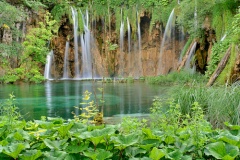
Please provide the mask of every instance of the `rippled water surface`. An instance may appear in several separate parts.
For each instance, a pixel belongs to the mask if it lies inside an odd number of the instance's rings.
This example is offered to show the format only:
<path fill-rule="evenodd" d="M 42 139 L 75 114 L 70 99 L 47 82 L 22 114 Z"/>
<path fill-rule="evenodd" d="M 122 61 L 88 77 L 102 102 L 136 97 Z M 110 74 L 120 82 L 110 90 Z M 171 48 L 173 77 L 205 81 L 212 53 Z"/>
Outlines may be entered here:
<path fill-rule="evenodd" d="M 72 112 L 79 114 L 82 112 L 80 110 L 75 108 L 74 106 L 85 107 L 79 103 L 82 103 L 83 93 L 87 90 L 92 93 L 91 98 L 93 100 L 95 100 L 94 91 L 97 98 L 100 99 L 102 95 L 98 88 L 103 88 L 104 92 L 103 96 L 105 101 L 103 106 L 104 112 L 104 117 L 120 116 L 128 114 L 133 115 L 140 115 L 149 113 L 149 109 L 152 103 L 154 96 L 164 97 L 169 87 L 163 87 L 155 85 L 151 85 L 144 83 L 140 82 L 130 83 L 106 83 L 102 84 L 101 82 L 81 81 L 61 81 L 57 82 L 49 81 L 42 84 L 32 84 L 10 85 L 1 85 L 0 92 L 0 100 L 1 102 L 5 99 L 9 98 L 9 94 L 12 93 L 16 96 L 16 104 L 19 108 L 21 112 L 27 120 L 36 119 L 40 119 L 41 116 L 57 117 L 58 116 L 62 117 L 66 119 L 73 118 Z"/>

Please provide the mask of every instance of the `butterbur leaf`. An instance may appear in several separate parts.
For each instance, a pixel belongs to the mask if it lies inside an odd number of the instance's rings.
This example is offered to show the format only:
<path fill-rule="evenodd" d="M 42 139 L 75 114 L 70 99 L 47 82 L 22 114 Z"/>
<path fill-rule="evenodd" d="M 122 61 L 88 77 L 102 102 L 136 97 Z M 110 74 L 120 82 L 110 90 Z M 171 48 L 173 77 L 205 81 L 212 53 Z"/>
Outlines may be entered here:
<path fill-rule="evenodd" d="M 165 154 L 162 150 L 158 149 L 155 147 L 154 147 L 150 153 L 150 156 L 149 157 L 154 160 L 158 160 L 165 156 Z"/>
<path fill-rule="evenodd" d="M 23 150 L 27 147 L 22 143 L 13 143 L 8 146 L 3 147 L 3 151 L 2 152 L 7 155 L 15 159 L 18 157 L 22 150 Z"/>
<path fill-rule="evenodd" d="M 167 153 L 166 159 L 167 158 L 169 158 L 174 160 L 181 159 L 181 157 L 184 155 L 179 151 L 181 150 L 174 150 L 173 152 Z"/>
<path fill-rule="evenodd" d="M 87 150 L 87 149 L 89 145 L 89 143 L 82 143 L 79 145 L 71 145 L 67 146 L 66 151 L 69 153 L 79 153 L 85 150 Z"/>
<path fill-rule="evenodd" d="M 98 152 L 96 159 L 99 160 L 104 160 L 112 157 L 113 153 L 112 153 L 109 151 L 102 150 Z"/>
<path fill-rule="evenodd" d="M 233 145 L 237 145 L 240 140 L 240 137 L 239 136 L 235 136 L 230 133 L 231 132 L 225 131 L 220 135 L 220 138 L 219 139 L 223 141 Z"/>
<path fill-rule="evenodd" d="M 48 139 L 44 139 L 44 142 L 46 146 L 53 150 L 53 149 L 56 150 L 65 149 L 66 145 L 67 139 L 60 140 L 54 141 L 52 141 Z"/>
<path fill-rule="evenodd" d="M 43 153 L 39 150 L 27 150 L 27 151 L 20 155 L 20 158 L 24 160 L 35 160 L 41 156 L 42 154 Z"/>
<path fill-rule="evenodd" d="M 67 155 L 67 153 L 63 151 L 49 151 L 51 152 L 46 152 L 44 153 L 45 157 L 44 159 L 47 160 L 65 160 L 65 159 Z"/>
<path fill-rule="evenodd" d="M 236 146 L 235 146 L 228 144 L 223 143 L 225 142 L 219 141 L 217 142 L 208 144 L 206 147 L 206 149 L 204 151 L 205 154 L 209 156 L 212 156 L 218 159 L 225 159 L 227 158 L 228 160 L 232 160 L 239 155 L 239 148 Z"/>
<path fill-rule="evenodd" d="M 137 134 L 132 134 L 128 135 L 120 135 L 117 137 L 112 137 L 112 141 L 116 142 L 113 144 L 121 150 L 124 149 L 129 146 L 133 145 L 138 142 L 138 138 L 139 138 Z"/>
<path fill-rule="evenodd" d="M 134 158 L 129 158 L 129 160 L 154 160 L 152 158 L 146 157 L 136 158 L 132 157 Z"/>
<path fill-rule="evenodd" d="M 126 156 L 127 155 L 130 157 L 134 157 L 139 154 L 145 154 L 146 152 L 146 150 L 136 147 L 127 147 L 125 151 L 126 152 Z"/>

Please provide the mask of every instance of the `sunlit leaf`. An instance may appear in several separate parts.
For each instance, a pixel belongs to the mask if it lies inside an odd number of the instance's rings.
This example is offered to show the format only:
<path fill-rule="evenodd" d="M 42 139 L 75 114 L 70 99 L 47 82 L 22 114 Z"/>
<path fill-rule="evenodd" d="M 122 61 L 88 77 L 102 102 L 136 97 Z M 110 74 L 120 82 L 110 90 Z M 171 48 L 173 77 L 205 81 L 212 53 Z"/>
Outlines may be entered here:
<path fill-rule="evenodd" d="M 44 159 L 49 160 L 65 160 L 65 159 L 67 155 L 67 153 L 63 151 L 51 151 L 49 152 L 45 152 L 44 154 L 46 158 Z"/>
<path fill-rule="evenodd" d="M 223 159 L 224 157 L 226 158 L 227 156 L 229 160 L 233 160 L 235 157 L 239 155 L 239 148 L 236 146 L 235 146 L 228 144 L 223 143 L 225 142 L 219 141 L 217 142 L 208 144 L 205 148 L 204 152 L 206 155 L 210 155 L 218 159 Z"/>
<path fill-rule="evenodd" d="M 65 149 L 67 145 L 66 141 L 67 143 L 67 139 L 60 140 L 52 141 L 48 139 L 44 139 L 44 141 L 45 145 L 51 149 L 57 150 L 64 149 Z"/>
<path fill-rule="evenodd" d="M 165 154 L 162 150 L 158 149 L 155 147 L 154 147 L 150 153 L 150 156 L 149 157 L 154 160 L 158 160 L 165 156 Z"/>
<path fill-rule="evenodd" d="M 27 151 L 20 155 L 20 158 L 24 160 L 35 160 L 41 156 L 42 154 L 43 153 L 39 150 L 27 150 Z"/>

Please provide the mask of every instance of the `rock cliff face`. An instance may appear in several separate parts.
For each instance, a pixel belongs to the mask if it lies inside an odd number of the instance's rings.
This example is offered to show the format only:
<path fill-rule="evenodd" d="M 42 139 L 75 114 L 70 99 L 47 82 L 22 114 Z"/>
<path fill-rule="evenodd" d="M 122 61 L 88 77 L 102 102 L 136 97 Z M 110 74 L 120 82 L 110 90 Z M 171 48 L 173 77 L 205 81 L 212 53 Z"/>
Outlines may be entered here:
<path fill-rule="evenodd" d="M 120 44 L 120 29 L 116 28 L 116 20 L 114 16 L 111 19 L 110 27 L 106 27 L 103 20 L 99 19 L 94 21 L 90 21 L 91 39 L 90 44 L 92 60 L 91 60 L 93 71 L 92 75 L 95 77 L 131 77 L 138 78 L 142 76 L 155 76 L 170 73 L 168 72 L 176 71 L 179 65 L 181 52 L 188 38 L 188 34 L 183 34 L 182 28 L 178 27 L 172 30 L 171 40 L 166 41 L 166 44 L 162 45 L 164 31 L 167 29 L 160 23 L 153 24 L 153 28 L 150 33 L 151 16 L 147 13 L 141 13 L 139 24 L 140 28 L 139 32 L 134 29 L 130 25 L 130 42 L 129 39 L 129 33 L 126 23 L 123 35 L 123 44 Z M 51 63 L 50 75 L 55 79 L 62 79 L 64 72 L 64 63 L 66 42 L 69 42 L 68 57 L 68 64 L 67 68 L 69 78 L 74 78 L 76 75 L 75 70 L 76 62 L 74 50 L 75 46 L 74 41 L 74 32 L 73 25 L 67 17 L 63 17 L 60 24 L 58 35 L 53 38 L 50 43 L 50 47 L 54 52 L 53 60 Z M 191 66 L 195 65 L 197 71 L 203 74 L 205 73 L 211 52 L 212 45 L 216 41 L 215 34 L 210 25 L 210 21 L 208 17 L 206 17 L 203 27 L 205 31 L 205 34 L 201 40 L 197 40 L 195 59 L 191 62 Z M 27 9 L 27 20 L 16 24 L 16 26 L 25 36 L 29 29 L 35 27 L 42 20 L 43 16 L 41 13 L 37 13 Z M 0 42 L 7 44 L 12 43 L 12 35 L 11 30 L 4 29 L 0 34 L 1 34 Z M 85 67 L 81 65 L 83 61 L 83 48 L 80 42 L 80 36 L 78 36 L 78 41 L 79 67 L 81 74 Z M 238 56 L 233 74 L 234 77 L 239 77 L 239 58 Z M 16 65 L 17 59 L 13 58 L 12 65 Z M 4 69 L 0 69 L 0 75 L 4 75 Z M 44 66 L 42 66 L 42 74 L 44 71 Z M 21 43 L 24 39 L 17 40 Z M 161 47 L 163 51 L 161 55 L 160 53 Z M 141 40 L 139 38 L 141 34 Z"/>
<path fill-rule="evenodd" d="M 97 68 L 94 71 L 101 77 L 127 77 L 129 76 L 137 78 L 143 76 L 155 76 L 161 74 L 166 74 L 177 69 L 180 54 L 186 42 L 186 38 L 184 39 L 180 38 L 180 29 L 175 29 L 173 34 L 177 35 L 168 43 L 164 45 L 163 54 L 160 56 L 160 48 L 164 29 L 161 24 L 156 24 L 151 32 L 149 32 L 150 22 L 150 17 L 142 13 L 140 24 L 141 38 L 140 43 L 136 32 L 132 39 L 131 37 L 130 48 L 129 50 L 128 34 L 127 30 L 124 34 L 123 48 L 120 47 L 119 36 L 115 28 L 114 19 L 112 21 L 112 29 L 106 31 L 101 28 L 104 28 L 101 22 L 93 22 L 92 26 L 98 26 L 91 29 L 92 36 L 94 40 L 91 44 L 91 53 L 93 58 L 92 63 L 93 68 Z M 54 60 L 52 70 L 52 75 L 56 78 L 62 78 L 63 73 L 65 46 L 66 41 L 70 41 L 69 54 L 69 68 L 70 72 L 69 77 L 73 78 L 75 75 L 74 65 L 75 61 L 74 56 L 74 44 L 73 27 L 67 18 L 64 18 L 60 27 L 58 36 L 52 40 L 52 45 L 54 52 Z M 80 63 L 82 56 L 82 48 L 79 44 L 78 50 L 80 57 Z M 115 44 L 119 46 L 115 49 L 111 50 L 111 45 Z"/>

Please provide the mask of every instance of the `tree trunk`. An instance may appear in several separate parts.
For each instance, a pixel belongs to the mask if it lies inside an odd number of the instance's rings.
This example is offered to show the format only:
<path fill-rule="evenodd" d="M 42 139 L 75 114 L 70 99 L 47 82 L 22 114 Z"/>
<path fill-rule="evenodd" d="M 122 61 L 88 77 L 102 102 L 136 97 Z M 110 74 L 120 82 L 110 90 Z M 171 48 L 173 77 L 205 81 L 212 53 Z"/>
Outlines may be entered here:
<path fill-rule="evenodd" d="M 192 47 L 196 41 L 197 40 L 193 40 L 186 53 L 184 57 L 183 58 L 182 62 L 180 64 L 177 69 L 177 71 L 179 71 L 184 67 L 187 60 L 190 55 L 190 52 Z"/>
<path fill-rule="evenodd" d="M 218 65 L 217 68 L 210 78 L 208 84 L 207 82 L 207 86 L 212 86 L 215 81 L 221 72 L 222 72 L 226 65 L 230 57 L 231 52 L 231 48 L 233 47 L 230 46 L 222 59 Z"/>

